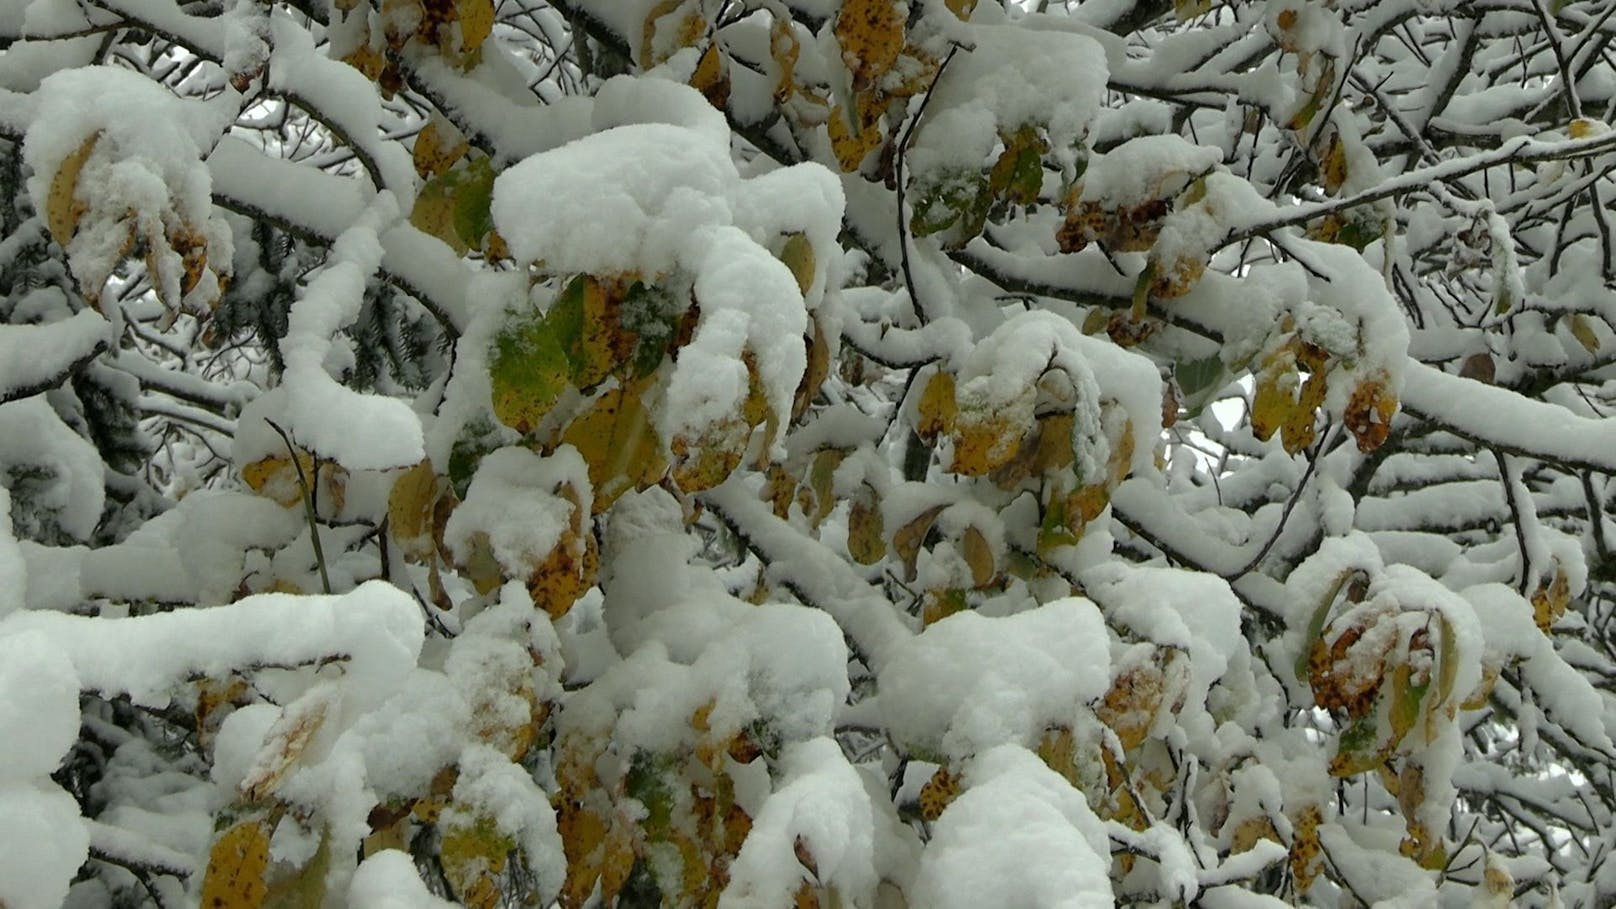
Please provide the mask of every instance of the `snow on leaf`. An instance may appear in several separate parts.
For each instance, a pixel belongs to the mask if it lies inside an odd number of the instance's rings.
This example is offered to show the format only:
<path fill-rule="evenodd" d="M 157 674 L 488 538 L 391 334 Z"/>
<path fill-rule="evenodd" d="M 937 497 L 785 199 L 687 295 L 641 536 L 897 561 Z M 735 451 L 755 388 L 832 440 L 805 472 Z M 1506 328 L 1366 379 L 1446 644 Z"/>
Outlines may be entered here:
<path fill-rule="evenodd" d="M 44 207 L 50 232 L 59 245 L 67 247 L 87 206 L 77 199 L 80 171 L 93 152 L 103 133 L 97 132 L 88 136 L 78 148 L 64 158 L 50 181 L 49 190 Z"/>
<path fill-rule="evenodd" d="M 268 733 L 264 744 L 238 788 L 243 796 L 250 801 L 260 801 L 273 793 L 279 784 L 295 766 L 332 711 L 340 702 L 340 690 L 329 684 L 311 689 L 288 706 Z"/>
<path fill-rule="evenodd" d="M 495 338 L 489 364 L 493 411 L 500 421 L 520 433 L 527 434 L 535 430 L 569 385 L 572 368 L 565 351 L 549 323 L 536 312 L 510 317 Z"/>
<path fill-rule="evenodd" d="M 852 75 L 854 90 L 861 90 L 876 83 L 893 67 L 904 47 L 905 25 L 903 10 L 899 0 L 845 0 L 836 18 L 833 30 L 842 52 L 842 60 Z"/>

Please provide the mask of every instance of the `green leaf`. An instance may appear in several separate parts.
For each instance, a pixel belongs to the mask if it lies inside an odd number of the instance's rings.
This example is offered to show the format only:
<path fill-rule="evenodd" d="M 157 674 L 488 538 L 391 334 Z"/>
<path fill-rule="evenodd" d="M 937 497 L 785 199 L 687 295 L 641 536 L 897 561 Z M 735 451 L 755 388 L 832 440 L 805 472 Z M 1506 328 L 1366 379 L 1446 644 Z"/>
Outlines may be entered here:
<path fill-rule="evenodd" d="M 647 814 L 642 823 L 645 832 L 651 840 L 663 839 L 672 829 L 674 808 L 673 789 L 668 779 L 677 773 L 679 767 L 670 757 L 639 750 L 634 756 L 625 780 L 626 793 L 644 806 Z"/>
<path fill-rule="evenodd" d="M 1222 387 L 1226 371 L 1220 355 L 1214 354 L 1207 357 L 1183 362 L 1176 365 L 1174 375 L 1185 397 L 1184 406 L 1192 417 L 1199 414 L 1209 398 Z"/>
<path fill-rule="evenodd" d="M 469 248 L 480 248 L 484 238 L 493 228 L 491 209 L 493 183 L 497 175 L 490 160 L 486 158 L 478 158 L 470 161 L 465 167 L 449 173 L 459 174 L 455 190 L 454 224 L 457 234 Z"/>
<path fill-rule="evenodd" d="M 1390 700 L 1387 706 L 1390 725 L 1390 736 L 1381 746 L 1382 755 L 1388 757 L 1402 741 L 1420 718 L 1424 699 L 1430 687 L 1429 680 L 1420 684 L 1412 683 L 1412 671 L 1407 663 L 1399 663 L 1392 672 Z"/>
<path fill-rule="evenodd" d="M 1352 723 L 1338 738 L 1336 756 L 1330 761 L 1329 770 L 1331 775 L 1340 778 L 1348 777 L 1377 768 L 1385 763 L 1385 757 L 1377 746 L 1377 732 L 1384 701 L 1377 698 L 1376 708 Z"/>
<path fill-rule="evenodd" d="M 675 296 L 660 286 L 635 282 L 628 290 L 620 305 L 619 318 L 623 328 L 636 334 L 638 338 L 630 363 L 631 378 L 638 379 L 650 375 L 660 366 L 676 333 L 680 312 Z"/>
<path fill-rule="evenodd" d="M 548 310 L 545 319 L 570 362 L 572 382 L 580 388 L 591 388 L 606 378 L 617 364 L 617 356 L 609 316 L 605 289 L 590 275 L 580 275 L 572 280 Z"/>
<path fill-rule="evenodd" d="M 535 312 L 516 317 L 507 323 L 496 337 L 490 363 L 493 413 L 501 422 L 523 434 L 531 433 L 554 405 L 569 384 L 571 364 L 550 326 Z"/>

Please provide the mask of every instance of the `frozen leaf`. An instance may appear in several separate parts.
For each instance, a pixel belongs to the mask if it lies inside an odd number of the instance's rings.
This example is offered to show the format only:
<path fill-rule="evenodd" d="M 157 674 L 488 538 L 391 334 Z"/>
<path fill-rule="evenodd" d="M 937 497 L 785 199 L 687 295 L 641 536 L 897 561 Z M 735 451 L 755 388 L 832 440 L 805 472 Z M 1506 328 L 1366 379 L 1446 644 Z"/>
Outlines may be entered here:
<path fill-rule="evenodd" d="M 842 60 L 852 75 L 854 91 L 861 91 L 873 85 L 893 67 L 904 47 L 905 35 L 904 12 L 898 0 L 845 0 L 834 23 L 834 32 L 841 50 Z"/>
<path fill-rule="evenodd" d="M 513 317 L 496 336 L 489 367 L 494 415 L 504 424 L 525 435 L 534 431 L 568 386 L 572 368 L 571 363 L 549 324 L 535 312 Z"/>
<path fill-rule="evenodd" d="M 672 458 L 671 477 L 684 492 L 698 492 L 715 487 L 724 482 L 743 460 L 752 428 L 740 415 L 732 415 L 706 427 L 697 435 L 676 434 L 670 442 Z"/>
<path fill-rule="evenodd" d="M 1324 855 L 1319 835 L 1319 828 L 1323 821 L 1322 811 L 1317 804 L 1310 803 L 1302 807 L 1292 819 L 1293 833 L 1288 860 L 1292 880 L 1298 894 L 1305 894 L 1310 890 L 1322 867 Z"/>
<path fill-rule="evenodd" d="M 921 614 L 922 624 L 928 627 L 950 616 L 963 612 L 969 608 L 969 601 L 965 590 L 954 588 L 926 590 L 922 600 Z"/>
<path fill-rule="evenodd" d="M 1004 148 L 988 174 L 988 189 L 994 197 L 1019 205 L 1030 205 L 1037 201 L 1043 182 L 1042 156 L 1048 151 L 1048 142 L 1029 124 L 1004 137 Z"/>
<path fill-rule="evenodd" d="M 51 180 L 45 206 L 46 222 L 52 236 L 64 249 L 69 243 L 87 206 L 77 198 L 78 181 L 81 170 L 93 153 L 102 134 L 98 131 L 87 137 L 79 147 L 64 158 Z"/>
<path fill-rule="evenodd" d="M 1398 407 L 1398 400 L 1389 388 L 1389 378 L 1384 372 L 1377 372 L 1361 380 L 1351 394 L 1344 413 L 1344 423 L 1354 436 L 1361 452 L 1371 452 L 1379 448 L 1385 441 L 1388 435 L 1392 419 Z"/>
<path fill-rule="evenodd" d="M 265 877 L 270 861 L 270 823 L 265 817 L 240 821 L 228 829 L 214 842 L 203 880 L 200 905 L 212 909 L 260 909 L 269 891 Z"/>
<path fill-rule="evenodd" d="M 320 842 L 313 856 L 289 871 L 285 871 L 272 875 L 264 903 L 264 909 L 319 909 L 326 904 L 326 884 L 331 865 L 330 836 L 323 830 L 316 834 L 305 831 L 305 835 L 317 835 Z"/>
<path fill-rule="evenodd" d="M 956 473 L 969 476 L 984 475 L 1009 462 L 1020 450 L 1025 428 L 1009 415 L 997 409 L 960 409 L 954 420 L 954 444 L 953 461 L 949 469 Z"/>

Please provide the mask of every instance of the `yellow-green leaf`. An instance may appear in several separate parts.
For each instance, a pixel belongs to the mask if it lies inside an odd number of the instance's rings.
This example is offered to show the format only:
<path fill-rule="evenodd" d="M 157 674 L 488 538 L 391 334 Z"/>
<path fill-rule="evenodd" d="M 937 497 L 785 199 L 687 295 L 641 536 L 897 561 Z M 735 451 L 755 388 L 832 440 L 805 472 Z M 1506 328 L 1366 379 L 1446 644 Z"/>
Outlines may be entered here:
<path fill-rule="evenodd" d="M 573 445 L 585 459 L 593 489 L 593 511 L 602 513 L 627 490 L 645 488 L 658 482 L 666 472 L 667 466 L 660 440 L 640 396 L 640 386 L 620 385 L 601 394 L 586 411 L 571 422 L 563 433 L 562 441 Z"/>
<path fill-rule="evenodd" d="M 553 407 L 570 382 L 571 363 L 549 324 L 534 312 L 516 317 L 508 322 L 496 336 L 489 366 L 494 414 L 504 424 L 523 434 L 532 432 Z"/>
<path fill-rule="evenodd" d="M 259 909 L 264 903 L 268 890 L 265 877 L 270 861 L 270 830 L 266 819 L 256 818 L 239 822 L 224 832 L 214 844 L 204 876 L 199 904 L 210 909 Z"/>

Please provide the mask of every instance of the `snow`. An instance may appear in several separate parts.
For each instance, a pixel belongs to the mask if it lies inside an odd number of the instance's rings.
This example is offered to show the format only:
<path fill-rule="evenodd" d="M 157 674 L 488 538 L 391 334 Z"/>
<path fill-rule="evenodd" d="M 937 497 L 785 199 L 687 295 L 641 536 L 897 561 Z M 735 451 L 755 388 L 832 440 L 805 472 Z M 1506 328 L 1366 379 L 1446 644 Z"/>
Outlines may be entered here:
<path fill-rule="evenodd" d="M 105 349 L 111 341 L 111 324 L 93 310 L 84 310 L 67 319 L 42 325 L 0 325 L 0 402 L 38 392 L 57 381 L 74 365 Z"/>
<path fill-rule="evenodd" d="M 0 487 L 0 620 L 10 613 L 24 608 L 27 603 L 27 563 L 20 547 L 12 531 L 10 494 L 4 487 Z"/>
<path fill-rule="evenodd" d="M 874 820 L 869 795 L 859 773 L 847 762 L 835 740 L 821 737 L 794 744 L 780 757 L 780 784 L 763 804 L 740 851 L 730 867 L 731 878 L 719 902 L 720 909 L 779 906 L 790 902 L 805 879 L 835 889 L 841 899 L 857 906 L 871 903 L 878 878 L 872 860 L 874 849 Z M 811 858 L 818 875 L 811 874 L 799 863 L 800 848 Z"/>
<path fill-rule="evenodd" d="M 4 831 L 0 833 L 0 900 L 10 909 L 55 909 L 63 903 L 73 876 L 88 856 L 89 835 L 79 817 L 78 805 L 68 793 L 51 783 L 0 778 L 0 816 L 6 819 Z"/>
<path fill-rule="evenodd" d="M 937 622 L 899 648 L 879 674 L 881 716 L 892 737 L 899 745 L 960 760 L 1006 741 L 1032 747 L 1049 725 L 1073 725 L 1079 706 L 1103 694 L 1110 682 L 1108 639 L 1099 610 L 1088 600 L 1073 597 L 1055 601 L 1019 614 L 990 619 L 966 610 Z"/>
<path fill-rule="evenodd" d="M 348 905 L 372 907 L 376 909 L 452 909 L 456 904 L 432 894 L 421 880 L 408 853 L 393 848 L 376 852 L 364 860 L 355 871 L 347 892 Z"/>
<path fill-rule="evenodd" d="M 101 520 L 105 499 L 102 458 L 91 443 L 74 432 L 57 414 L 44 394 L 0 404 L 0 480 L 15 484 L 22 473 L 28 474 L 28 505 L 45 514 L 32 516 L 32 522 L 43 526 L 18 526 L 14 487 L 12 519 L 17 535 L 33 537 L 47 534 L 52 525 L 74 538 L 88 541 Z"/>
<path fill-rule="evenodd" d="M 79 682 L 72 665 L 45 635 L 34 632 L 4 634 L 8 622 L 0 619 L 0 690 L 7 694 L 0 702 L 0 780 L 23 780 L 51 775 L 77 738 L 79 727 L 78 711 Z"/>
<path fill-rule="evenodd" d="M 424 637 L 419 606 L 407 595 L 385 583 L 371 582 L 341 596 L 297 596 L 271 593 L 252 596 L 229 605 L 119 619 L 96 618 L 40 612 L 15 613 L 0 628 L 0 642 L 33 630 L 69 659 L 84 688 L 109 695 L 128 694 L 137 705 L 160 706 L 168 702 L 171 687 L 194 673 L 220 675 L 236 667 L 262 663 L 297 664 L 336 654 L 348 655 L 348 676 L 354 689 L 375 698 L 390 690 L 412 667 Z M 287 614 L 298 615 L 298 623 L 286 623 Z"/>
<path fill-rule="evenodd" d="M 75 195 L 88 206 L 67 249 L 73 272 L 89 293 L 96 294 L 124 257 L 131 229 L 153 247 L 151 260 L 159 266 L 150 277 L 164 300 L 178 306 L 182 265 L 179 256 L 162 237 L 183 224 L 203 234 L 211 269 L 185 299 L 207 304 L 217 299 L 219 288 L 211 272 L 227 271 L 232 249 L 228 228 L 212 211 L 210 174 L 200 159 L 223 125 L 206 105 L 183 102 L 154 81 L 130 71 L 107 65 L 60 71 L 45 79 L 33 96 L 52 116 L 33 119 L 24 141 L 24 158 L 32 170 L 27 189 L 37 211 L 46 211 L 51 183 L 63 161 L 93 136 L 100 136 L 78 175 L 78 187 L 95 189 Z M 130 110 L 142 111 L 142 117 L 127 116 Z"/>
<path fill-rule="evenodd" d="M 1109 872 L 1109 841 L 1103 824 L 1090 809 L 1083 795 L 1031 753 L 1015 745 L 1000 745 L 979 755 L 965 771 L 966 790 L 952 802 L 933 826 L 932 838 L 921 858 L 919 873 L 910 894 L 910 904 L 945 909 L 970 909 L 990 905 L 1011 905 L 1033 909 L 1100 909 L 1114 905 Z"/>
<path fill-rule="evenodd" d="M 279 342 L 286 366 L 283 381 L 286 430 L 297 443 L 352 470 L 393 468 L 417 463 L 425 454 L 420 418 L 403 401 L 383 396 L 360 393 L 338 382 L 327 370 L 326 361 L 334 348 L 333 339 L 339 330 L 359 318 L 367 279 L 380 267 L 384 250 L 378 235 L 399 219 L 399 209 L 390 195 L 383 193 L 334 241 L 330 264 L 312 279 L 292 307 L 286 335 Z M 266 410 L 271 405 L 260 398 L 258 403 Z"/>
<path fill-rule="evenodd" d="M 569 532 L 575 520 L 574 511 L 587 516 L 592 503 L 585 462 L 571 446 L 563 446 L 547 458 L 522 447 L 507 447 L 484 456 L 467 492 L 466 499 L 453 512 L 443 530 L 444 542 L 462 564 L 471 559 L 477 533 L 485 536 L 507 577 L 526 579 Z M 578 506 L 559 494 L 561 486 L 568 486 L 579 499 Z"/>
<path fill-rule="evenodd" d="M 1186 708 L 1201 709 L 1213 683 L 1225 674 L 1236 654 L 1250 647 L 1240 632 L 1241 604 L 1226 582 L 1216 576 L 1174 568 L 1133 567 L 1113 562 L 1095 567 L 1083 575 L 1084 589 L 1107 609 L 1110 620 L 1147 640 L 1184 649 L 1190 657 L 1190 682 L 1186 695 Z M 1179 721 L 1187 723 L 1191 717 L 1180 714 Z"/>

